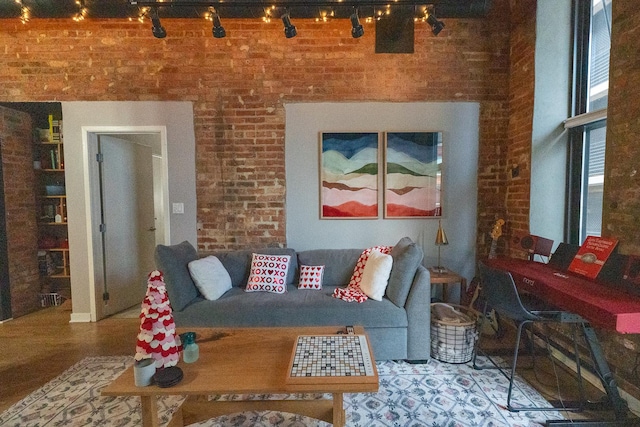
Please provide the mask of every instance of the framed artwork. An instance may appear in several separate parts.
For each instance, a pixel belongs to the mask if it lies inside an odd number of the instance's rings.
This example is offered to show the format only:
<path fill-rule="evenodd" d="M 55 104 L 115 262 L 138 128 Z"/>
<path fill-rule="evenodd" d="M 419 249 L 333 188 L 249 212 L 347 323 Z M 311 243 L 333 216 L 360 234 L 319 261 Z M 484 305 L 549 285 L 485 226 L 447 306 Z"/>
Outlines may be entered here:
<path fill-rule="evenodd" d="M 438 217 L 442 216 L 441 196 L 442 182 L 442 132 L 386 132 L 385 137 L 384 189 L 384 218 L 419 218 Z"/>
<path fill-rule="evenodd" d="M 321 132 L 320 137 L 320 219 L 378 218 L 379 133 L 327 133 Z"/>

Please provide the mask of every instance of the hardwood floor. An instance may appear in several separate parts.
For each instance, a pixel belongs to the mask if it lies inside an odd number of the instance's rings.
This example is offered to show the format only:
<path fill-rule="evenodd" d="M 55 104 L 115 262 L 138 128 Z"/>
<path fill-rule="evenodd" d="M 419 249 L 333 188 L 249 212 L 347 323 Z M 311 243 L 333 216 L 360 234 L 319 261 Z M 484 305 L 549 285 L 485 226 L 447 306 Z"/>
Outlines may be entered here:
<path fill-rule="evenodd" d="M 69 323 L 69 312 L 59 307 L 53 307 L 0 324 L 0 377 L 1 381 L 0 394 L 0 413 L 87 356 L 134 355 L 136 337 L 139 325 L 138 319 L 112 317 L 96 323 Z M 554 367 L 547 357 L 542 356 L 537 359 L 537 368 L 535 372 L 529 369 L 524 369 L 517 371 L 548 400 L 558 399 L 557 388 L 561 389 L 565 400 L 577 399 L 578 394 L 574 377 L 559 364 Z M 483 348 L 507 354 L 512 347 L 512 339 L 508 335 L 500 340 L 485 340 Z M 564 413 L 567 419 L 612 419 L 611 411 L 600 412 Z M 603 395 L 600 391 L 591 386 L 587 386 L 587 397 L 593 401 L 599 401 Z M 523 358 L 521 366 L 528 366 L 529 361 Z"/>
<path fill-rule="evenodd" d="M 69 312 L 59 307 L 52 307 L 0 324 L 0 377 L 2 385 L 0 387 L 0 413 L 4 410 L 58 375 L 77 362 L 88 356 L 127 355 L 134 356 L 139 323 L 139 319 L 109 318 L 96 323 L 69 323 Z"/>

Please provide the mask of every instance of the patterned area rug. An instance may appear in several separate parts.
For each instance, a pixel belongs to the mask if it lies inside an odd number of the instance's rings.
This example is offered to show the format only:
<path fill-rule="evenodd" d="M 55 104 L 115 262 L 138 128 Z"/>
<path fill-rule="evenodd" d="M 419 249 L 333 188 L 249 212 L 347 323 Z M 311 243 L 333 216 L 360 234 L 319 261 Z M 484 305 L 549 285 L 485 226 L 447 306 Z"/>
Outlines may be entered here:
<path fill-rule="evenodd" d="M 542 426 L 547 419 L 562 419 L 558 412 L 510 412 L 504 408 L 508 383 L 504 376 L 494 370 L 474 370 L 470 364 L 447 364 L 432 360 L 423 365 L 413 365 L 402 362 L 377 362 L 381 387 L 378 393 L 345 394 L 347 426 L 355 427 L 376 426 L 445 426 L 449 427 L 480 426 Z M 102 397 L 99 392 L 133 362 L 133 358 L 128 356 L 86 358 L 16 404 L 0 415 L 0 427 L 47 426 L 81 426 L 132 427 L 141 425 L 139 397 Z M 250 411 L 223 416 L 193 425 L 191 427 L 259 427 L 282 426 L 292 427 L 325 426 L 329 424 L 299 415 L 266 411 Z M 519 381 L 514 393 L 514 402 L 524 405 L 550 406 L 541 396 L 523 381 Z M 159 415 L 164 426 L 184 399 L 180 397 L 166 397 L 159 400 Z M 217 400 L 264 399 L 263 395 L 213 396 Z M 286 398 L 295 399 L 314 399 L 330 397 L 321 395 L 293 395 Z M 280 399 L 284 396 L 269 396 Z"/>

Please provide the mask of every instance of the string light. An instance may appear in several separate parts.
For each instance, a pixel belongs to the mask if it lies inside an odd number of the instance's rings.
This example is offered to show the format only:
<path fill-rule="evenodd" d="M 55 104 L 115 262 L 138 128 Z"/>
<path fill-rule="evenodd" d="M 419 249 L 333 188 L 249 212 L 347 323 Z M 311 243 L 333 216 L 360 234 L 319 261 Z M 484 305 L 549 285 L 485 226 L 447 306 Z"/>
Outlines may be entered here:
<path fill-rule="evenodd" d="M 88 9 L 86 7 L 84 3 L 84 0 L 76 0 L 75 2 L 78 7 L 79 7 L 79 10 L 72 19 L 76 22 L 79 22 L 84 20 L 88 13 Z"/>
<path fill-rule="evenodd" d="M 30 19 L 30 9 L 24 5 L 22 0 L 15 0 L 16 4 L 20 5 L 20 20 L 22 24 L 26 24 Z"/>
<path fill-rule="evenodd" d="M 276 7 L 277 6 L 273 5 L 269 8 L 264 9 L 264 13 L 265 13 L 264 17 L 262 18 L 263 22 L 268 23 L 272 22 L 271 21 L 272 15 L 272 11 L 276 9 Z"/>
<path fill-rule="evenodd" d="M 128 17 L 129 21 L 133 21 L 136 20 L 141 23 L 144 23 L 145 19 L 148 18 L 148 14 L 150 10 L 150 7 L 140 7 L 139 10 L 138 16 L 134 18 L 135 17 Z"/>
<path fill-rule="evenodd" d="M 328 22 L 330 19 L 335 17 L 335 12 L 332 10 L 328 12 L 323 10 L 321 11 L 320 12 L 320 16 L 316 18 L 315 19 L 316 22 Z"/>

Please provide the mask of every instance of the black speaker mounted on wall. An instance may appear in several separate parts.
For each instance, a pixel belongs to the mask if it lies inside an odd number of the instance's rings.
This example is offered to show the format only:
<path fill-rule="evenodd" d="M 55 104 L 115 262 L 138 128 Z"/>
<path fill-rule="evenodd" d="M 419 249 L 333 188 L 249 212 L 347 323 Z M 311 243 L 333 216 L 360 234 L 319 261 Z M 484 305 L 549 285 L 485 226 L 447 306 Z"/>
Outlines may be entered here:
<path fill-rule="evenodd" d="M 390 14 L 381 16 L 376 22 L 375 49 L 375 53 L 414 53 L 414 36 L 415 28 L 413 7 L 407 6 L 390 6 Z"/>

